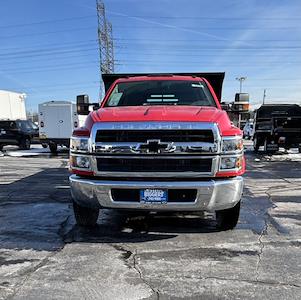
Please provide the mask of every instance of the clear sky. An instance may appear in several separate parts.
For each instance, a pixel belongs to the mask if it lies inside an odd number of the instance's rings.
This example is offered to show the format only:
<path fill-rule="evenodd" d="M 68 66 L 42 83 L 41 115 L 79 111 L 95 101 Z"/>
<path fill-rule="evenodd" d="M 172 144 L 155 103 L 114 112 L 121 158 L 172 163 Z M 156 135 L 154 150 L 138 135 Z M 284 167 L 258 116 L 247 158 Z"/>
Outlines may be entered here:
<path fill-rule="evenodd" d="M 105 0 L 107 16 L 113 26 L 116 66 L 116 72 L 177 72 L 226 71 L 223 93 L 223 100 L 231 101 L 239 88 L 239 82 L 234 79 L 242 75 L 248 77 L 243 86 L 243 92 L 250 92 L 251 102 L 254 106 L 262 102 L 263 90 L 267 89 L 267 102 L 280 102 L 301 103 L 301 0 L 226 0 L 203 1 L 198 0 Z M 27 93 L 27 108 L 36 112 L 38 103 L 51 100 L 75 100 L 77 94 L 88 93 L 92 100 L 97 100 L 99 91 L 99 57 L 97 39 L 97 21 L 95 0 L 2 0 L 0 11 L 0 89 L 18 91 Z"/>

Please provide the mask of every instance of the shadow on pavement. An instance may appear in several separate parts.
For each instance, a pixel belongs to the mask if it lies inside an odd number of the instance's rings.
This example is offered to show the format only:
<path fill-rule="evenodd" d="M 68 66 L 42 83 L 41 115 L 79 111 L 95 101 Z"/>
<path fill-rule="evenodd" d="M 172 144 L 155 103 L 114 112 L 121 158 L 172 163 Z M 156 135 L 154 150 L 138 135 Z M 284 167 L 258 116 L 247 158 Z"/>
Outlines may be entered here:
<path fill-rule="evenodd" d="M 119 211 L 108 210 L 104 210 L 98 221 L 98 226 L 91 228 L 84 228 L 76 225 L 70 226 L 63 236 L 65 243 L 76 242 L 123 243 L 127 242 L 136 243 L 173 238 L 180 234 L 187 233 L 213 233 L 217 231 L 215 227 L 215 221 L 211 219 L 205 219 L 201 216 L 192 215 L 168 214 L 145 214 L 133 216 Z"/>

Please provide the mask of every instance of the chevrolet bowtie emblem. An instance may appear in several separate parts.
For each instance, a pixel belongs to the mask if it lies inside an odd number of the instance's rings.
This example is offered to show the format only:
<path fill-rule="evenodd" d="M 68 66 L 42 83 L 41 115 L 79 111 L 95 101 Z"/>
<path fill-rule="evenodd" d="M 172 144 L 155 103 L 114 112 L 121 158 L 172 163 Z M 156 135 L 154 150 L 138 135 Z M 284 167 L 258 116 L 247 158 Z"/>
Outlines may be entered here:
<path fill-rule="evenodd" d="M 172 143 L 166 143 L 162 142 L 159 140 L 147 140 L 147 142 L 145 143 L 140 143 L 136 145 L 138 146 L 132 147 L 131 146 L 131 150 L 136 153 L 152 153 L 173 152 L 176 150 L 176 146 Z"/>

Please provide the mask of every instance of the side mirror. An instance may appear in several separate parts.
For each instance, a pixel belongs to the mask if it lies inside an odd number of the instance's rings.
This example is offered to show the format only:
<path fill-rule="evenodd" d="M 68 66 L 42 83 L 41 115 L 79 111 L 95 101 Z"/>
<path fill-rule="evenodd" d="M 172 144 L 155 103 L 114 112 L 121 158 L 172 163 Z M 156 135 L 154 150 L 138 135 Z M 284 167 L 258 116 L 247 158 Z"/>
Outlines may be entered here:
<path fill-rule="evenodd" d="M 96 103 L 93 103 L 93 111 L 98 110 L 100 108 L 100 104 Z"/>
<path fill-rule="evenodd" d="M 220 102 L 222 110 L 224 110 L 228 112 L 229 111 L 231 111 L 231 105 L 230 104 L 225 102 L 221 102 L 221 104 Z"/>
<path fill-rule="evenodd" d="M 77 113 L 80 115 L 88 115 L 90 111 L 89 110 L 89 96 L 87 95 L 78 95 L 76 98 Z"/>

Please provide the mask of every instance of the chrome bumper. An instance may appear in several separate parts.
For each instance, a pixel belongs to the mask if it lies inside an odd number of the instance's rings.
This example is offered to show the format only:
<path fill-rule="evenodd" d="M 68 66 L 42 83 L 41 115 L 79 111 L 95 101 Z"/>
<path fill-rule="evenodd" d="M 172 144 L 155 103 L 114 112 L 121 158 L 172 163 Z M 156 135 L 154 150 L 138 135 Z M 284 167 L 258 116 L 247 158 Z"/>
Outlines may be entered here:
<path fill-rule="evenodd" d="M 223 179 L 203 181 L 195 181 L 191 182 L 179 181 L 174 182 L 132 181 L 112 181 L 85 179 L 74 175 L 69 176 L 72 197 L 79 205 L 96 208 L 134 209 L 152 210 L 157 211 L 161 210 L 172 211 L 212 211 L 221 210 L 233 207 L 241 198 L 243 187 L 243 181 L 242 177 L 237 177 L 229 179 Z M 183 202 L 160 204 L 133 202 L 117 202 L 112 200 L 111 193 L 111 188 L 138 189 L 148 188 L 169 189 L 197 189 L 197 195 L 194 202 Z"/>

